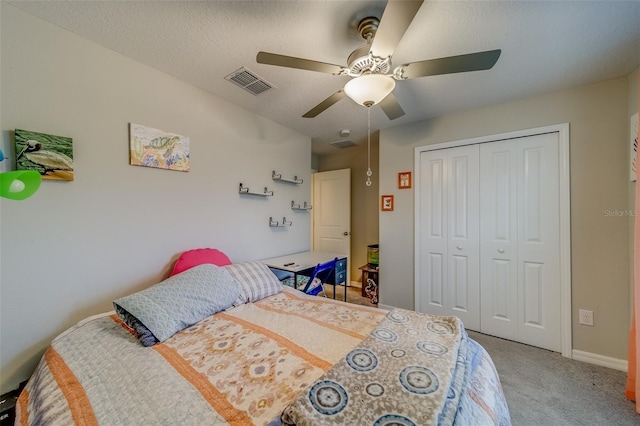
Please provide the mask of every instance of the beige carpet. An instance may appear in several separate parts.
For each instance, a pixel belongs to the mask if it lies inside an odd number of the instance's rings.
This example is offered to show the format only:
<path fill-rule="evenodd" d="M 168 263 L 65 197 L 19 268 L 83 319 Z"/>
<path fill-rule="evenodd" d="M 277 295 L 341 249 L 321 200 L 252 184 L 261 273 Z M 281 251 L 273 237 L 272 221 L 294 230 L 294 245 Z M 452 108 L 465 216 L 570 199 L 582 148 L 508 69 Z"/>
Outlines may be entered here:
<path fill-rule="evenodd" d="M 640 425 L 640 415 L 635 413 L 634 403 L 624 397 L 626 373 L 615 370 L 565 358 L 561 354 L 515 342 L 469 331 L 469 336 L 483 346 L 494 360 L 511 414 L 512 424 L 516 426 L 607 426 Z M 347 287 L 347 302 L 368 306 L 375 306 L 367 297 L 361 297 L 361 288 Z M 337 287 L 336 298 L 343 301 L 344 287 Z M 333 298 L 333 286 L 325 285 L 327 296 Z"/>
<path fill-rule="evenodd" d="M 491 356 L 496 366 L 510 411 L 513 425 L 517 426 L 524 425 L 576 426 L 589 425 L 599 426 L 640 425 L 640 415 L 635 413 L 634 404 L 625 398 L 626 373 L 624 372 L 569 359 L 558 353 L 470 331 L 469 336 L 483 346 Z"/>

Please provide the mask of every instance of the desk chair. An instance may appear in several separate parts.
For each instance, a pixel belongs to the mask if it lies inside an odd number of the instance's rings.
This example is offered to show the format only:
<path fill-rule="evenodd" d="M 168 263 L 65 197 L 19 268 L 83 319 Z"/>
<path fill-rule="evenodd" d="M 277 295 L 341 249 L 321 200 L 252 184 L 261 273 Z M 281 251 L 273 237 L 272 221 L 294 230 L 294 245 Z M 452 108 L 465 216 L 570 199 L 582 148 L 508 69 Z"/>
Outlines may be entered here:
<path fill-rule="evenodd" d="M 324 292 L 323 281 L 327 279 L 335 270 L 336 264 L 338 259 L 337 257 L 330 261 L 323 263 L 317 264 L 307 282 L 303 290 L 307 294 L 315 296 L 322 292 L 326 298 L 326 293 Z M 334 286 L 334 294 L 335 292 L 335 284 Z"/>

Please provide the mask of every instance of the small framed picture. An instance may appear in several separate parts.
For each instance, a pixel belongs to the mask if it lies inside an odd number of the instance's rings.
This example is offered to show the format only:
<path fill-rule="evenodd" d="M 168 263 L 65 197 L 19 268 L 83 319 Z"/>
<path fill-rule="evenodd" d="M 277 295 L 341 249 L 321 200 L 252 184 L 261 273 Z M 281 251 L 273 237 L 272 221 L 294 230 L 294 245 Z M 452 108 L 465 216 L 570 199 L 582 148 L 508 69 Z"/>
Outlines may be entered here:
<path fill-rule="evenodd" d="M 392 195 L 382 195 L 381 198 L 381 210 L 384 211 L 393 211 L 394 209 L 394 196 Z"/>
<path fill-rule="evenodd" d="M 411 176 L 411 172 L 409 171 L 405 171 L 407 172 L 402 172 L 398 173 L 398 188 L 401 189 L 405 189 L 410 188 L 412 187 Z"/>

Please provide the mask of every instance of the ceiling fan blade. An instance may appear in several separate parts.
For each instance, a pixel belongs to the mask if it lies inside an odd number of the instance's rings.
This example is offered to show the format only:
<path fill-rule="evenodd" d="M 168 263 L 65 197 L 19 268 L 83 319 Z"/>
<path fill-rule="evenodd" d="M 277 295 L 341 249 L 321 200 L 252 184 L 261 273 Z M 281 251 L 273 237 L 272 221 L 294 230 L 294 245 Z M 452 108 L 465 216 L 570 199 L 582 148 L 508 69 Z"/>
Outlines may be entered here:
<path fill-rule="evenodd" d="M 402 116 L 406 114 L 399 104 L 393 93 L 390 93 L 378 104 L 382 109 L 390 120 L 393 120 Z"/>
<path fill-rule="evenodd" d="M 410 1 L 400 0 L 389 0 L 384 11 L 374 37 L 370 52 L 374 56 L 385 58 L 392 55 L 398 43 L 399 43 L 423 2 L 423 0 L 414 0 Z"/>
<path fill-rule="evenodd" d="M 303 115 L 302 117 L 307 118 L 313 118 L 315 117 L 331 106 L 345 97 L 344 89 L 340 89 L 340 90 L 336 92 L 323 101 L 319 104 Z"/>
<path fill-rule="evenodd" d="M 428 60 L 406 64 L 399 67 L 401 79 L 408 79 L 427 76 L 455 73 L 484 70 L 488 70 L 494 66 L 501 54 L 501 49 L 474 53 Z"/>
<path fill-rule="evenodd" d="M 258 63 L 306 70 L 339 75 L 343 69 L 341 66 L 322 62 L 271 53 L 261 51 L 257 55 L 256 59 Z"/>

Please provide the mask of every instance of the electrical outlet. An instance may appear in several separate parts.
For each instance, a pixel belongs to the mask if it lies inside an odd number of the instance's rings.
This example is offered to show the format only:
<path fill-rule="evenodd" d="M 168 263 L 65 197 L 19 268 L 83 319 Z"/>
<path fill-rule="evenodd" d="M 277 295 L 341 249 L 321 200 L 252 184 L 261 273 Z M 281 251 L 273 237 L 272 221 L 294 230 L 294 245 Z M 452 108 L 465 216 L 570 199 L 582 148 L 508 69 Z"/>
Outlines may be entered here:
<path fill-rule="evenodd" d="M 595 325 L 594 324 L 594 322 L 593 311 L 580 309 L 579 312 L 579 324 L 591 326 Z"/>

